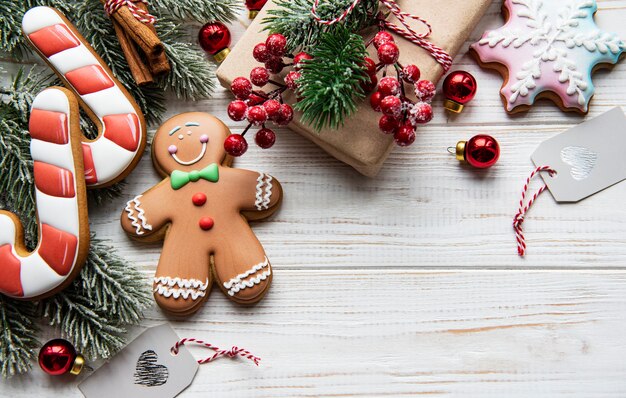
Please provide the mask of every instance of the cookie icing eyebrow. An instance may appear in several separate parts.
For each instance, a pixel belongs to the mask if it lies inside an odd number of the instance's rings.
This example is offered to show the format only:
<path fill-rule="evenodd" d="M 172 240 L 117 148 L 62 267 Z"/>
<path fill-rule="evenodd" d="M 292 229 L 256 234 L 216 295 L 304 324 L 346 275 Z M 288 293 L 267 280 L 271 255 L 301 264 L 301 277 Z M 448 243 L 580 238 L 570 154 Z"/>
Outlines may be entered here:
<path fill-rule="evenodd" d="M 168 134 L 171 136 L 172 135 L 181 129 L 181 126 L 178 126 L 174 127 Z"/>
<path fill-rule="evenodd" d="M 187 127 L 195 126 L 199 126 L 201 125 L 197 122 L 189 122 L 185 123 L 186 128 Z"/>

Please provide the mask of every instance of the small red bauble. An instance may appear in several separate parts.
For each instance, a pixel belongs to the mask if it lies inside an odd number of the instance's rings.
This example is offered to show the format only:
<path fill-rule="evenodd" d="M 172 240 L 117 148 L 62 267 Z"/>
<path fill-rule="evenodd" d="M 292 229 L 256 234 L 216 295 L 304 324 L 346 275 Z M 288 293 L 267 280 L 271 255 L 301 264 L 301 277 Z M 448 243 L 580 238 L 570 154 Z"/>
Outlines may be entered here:
<path fill-rule="evenodd" d="M 293 119 L 294 113 L 293 109 L 290 105 L 286 104 L 281 104 L 279 115 L 275 122 L 279 125 L 288 125 Z"/>
<path fill-rule="evenodd" d="M 393 37 L 389 32 L 385 31 L 379 31 L 375 36 L 373 40 L 374 45 L 377 50 L 382 44 L 389 42 L 394 42 L 394 38 Z"/>
<path fill-rule="evenodd" d="M 392 117 L 397 118 L 401 115 L 402 107 L 402 102 L 399 97 L 391 96 L 387 96 L 382 99 L 380 105 L 381 110 L 383 114 Z"/>
<path fill-rule="evenodd" d="M 421 71 L 420 70 L 416 65 L 411 64 L 405 66 L 402 71 L 402 75 L 404 80 L 408 83 L 413 83 L 413 84 L 419 81 L 421 75 Z"/>
<path fill-rule="evenodd" d="M 382 94 L 381 93 L 377 91 L 372 94 L 370 98 L 370 104 L 373 110 L 377 112 L 381 112 L 380 104 L 383 98 L 384 98 Z"/>
<path fill-rule="evenodd" d="M 256 105 L 249 108 L 247 114 L 247 118 L 248 122 L 252 124 L 257 126 L 261 125 L 267 121 L 268 117 L 267 113 L 264 107 L 260 105 Z"/>
<path fill-rule="evenodd" d="M 248 107 L 244 101 L 239 100 L 235 100 L 229 104 L 227 109 L 228 115 L 232 120 L 236 121 L 240 121 L 245 120 Z"/>
<path fill-rule="evenodd" d="M 287 41 L 284 35 L 277 33 L 275 33 L 268 36 L 265 43 L 270 54 L 278 57 L 282 57 L 286 52 Z"/>
<path fill-rule="evenodd" d="M 364 61 L 366 72 L 370 77 L 371 77 L 375 76 L 377 72 L 377 69 L 375 61 L 368 57 L 364 57 Z"/>
<path fill-rule="evenodd" d="M 380 61 L 384 64 L 389 65 L 393 64 L 397 62 L 399 58 L 399 50 L 397 46 L 394 42 L 385 42 L 378 47 L 378 57 Z"/>
<path fill-rule="evenodd" d="M 247 78 L 243 77 L 236 77 L 231 84 L 231 91 L 235 96 L 237 98 L 241 100 L 247 99 L 250 95 L 252 91 L 252 84 Z"/>
<path fill-rule="evenodd" d="M 423 102 L 419 102 L 414 105 L 410 112 L 411 116 L 411 120 L 418 124 L 423 124 L 427 123 L 431 121 L 433 117 L 433 110 L 431 105 L 427 103 Z"/>
<path fill-rule="evenodd" d="M 53 376 L 69 373 L 77 375 L 81 372 L 84 364 L 84 359 L 81 355 L 77 353 L 74 347 L 69 341 L 62 339 L 53 339 L 46 343 L 40 350 L 38 360 L 40 366 L 43 371 Z"/>
<path fill-rule="evenodd" d="M 202 217 L 199 221 L 199 225 L 201 229 L 207 231 L 213 228 L 214 224 L 214 220 L 210 217 Z"/>
<path fill-rule="evenodd" d="M 394 135 L 394 139 L 397 145 L 402 146 L 409 146 L 415 141 L 416 137 L 415 131 L 414 127 L 410 124 L 405 124 L 397 129 Z"/>
<path fill-rule="evenodd" d="M 255 141 L 258 146 L 264 149 L 270 148 L 274 145 L 276 138 L 275 132 L 267 128 L 263 128 L 257 132 L 255 136 Z"/>
<path fill-rule="evenodd" d="M 297 80 L 301 77 L 301 73 L 297 71 L 293 70 L 295 71 L 291 71 L 285 76 L 284 81 L 288 88 L 295 91 L 297 89 L 298 85 Z"/>
<path fill-rule="evenodd" d="M 245 3 L 246 7 L 249 11 L 249 19 L 254 19 L 258 14 L 258 13 L 267 2 L 267 0 L 245 0 Z"/>
<path fill-rule="evenodd" d="M 266 111 L 268 119 L 272 120 L 276 120 L 280 115 L 280 111 L 281 105 L 279 101 L 272 99 L 266 101 L 262 104 Z"/>
<path fill-rule="evenodd" d="M 310 60 L 314 58 L 309 54 L 305 52 L 300 52 L 294 56 L 293 62 L 294 66 L 295 69 L 298 70 L 302 67 L 305 60 Z"/>
<path fill-rule="evenodd" d="M 192 199 L 192 203 L 196 206 L 202 206 L 206 203 L 207 199 L 207 198 L 206 194 L 202 193 L 197 193 L 193 195 Z"/>
<path fill-rule="evenodd" d="M 378 90 L 384 97 L 392 95 L 397 95 L 400 91 L 400 82 L 394 77 L 383 77 L 378 84 Z"/>
<path fill-rule="evenodd" d="M 283 60 L 279 57 L 275 57 L 271 56 L 268 61 L 265 62 L 265 66 L 271 73 L 276 74 L 280 73 L 283 69 L 285 65 L 284 64 Z"/>
<path fill-rule="evenodd" d="M 443 91 L 446 98 L 444 104 L 445 108 L 452 112 L 459 113 L 463 110 L 465 104 L 466 104 L 474 98 L 477 90 L 477 83 L 474 77 L 469 73 L 465 71 L 454 71 L 447 76 L 443 83 Z"/>
<path fill-rule="evenodd" d="M 262 67 L 254 67 L 250 73 L 250 79 L 251 83 L 258 87 L 262 87 L 266 85 L 269 80 L 270 76 L 269 72 L 266 68 Z"/>
<path fill-rule="evenodd" d="M 461 141 L 457 143 L 456 150 L 456 157 L 458 160 L 466 162 L 472 166 L 478 168 L 488 168 L 494 165 L 498 161 L 500 154 L 500 148 L 498 142 L 492 137 L 488 135 L 476 135 L 468 141 Z"/>
<path fill-rule="evenodd" d="M 386 134 L 393 134 L 399 126 L 399 122 L 396 119 L 389 116 L 384 115 L 380 118 L 379 123 L 379 127 L 382 132 Z"/>
<path fill-rule="evenodd" d="M 205 51 L 212 55 L 217 62 L 222 62 L 226 57 L 230 51 L 228 47 L 231 43 L 231 35 L 229 30 L 225 25 L 220 22 L 211 22 L 204 25 L 200 30 L 198 35 L 198 39 L 201 46 Z"/>
<path fill-rule="evenodd" d="M 432 81 L 426 80 L 419 80 L 415 85 L 415 92 L 416 96 L 420 101 L 425 102 L 431 102 L 434 97 L 436 93 L 436 87 Z"/>
<path fill-rule="evenodd" d="M 270 54 L 265 43 L 259 43 L 254 47 L 253 52 L 253 56 L 256 61 L 263 63 L 267 62 L 270 58 Z"/>
<path fill-rule="evenodd" d="M 247 151 L 248 147 L 248 143 L 242 135 L 238 134 L 232 134 L 227 137 L 224 143 L 224 148 L 227 153 L 232 156 L 238 157 L 243 155 Z"/>

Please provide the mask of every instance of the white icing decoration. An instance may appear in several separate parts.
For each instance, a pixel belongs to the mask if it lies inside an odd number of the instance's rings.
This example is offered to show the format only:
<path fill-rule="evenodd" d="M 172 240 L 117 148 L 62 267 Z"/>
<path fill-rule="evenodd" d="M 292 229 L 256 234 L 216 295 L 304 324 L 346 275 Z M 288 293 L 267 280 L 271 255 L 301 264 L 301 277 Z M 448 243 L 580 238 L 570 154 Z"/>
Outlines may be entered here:
<path fill-rule="evenodd" d="M 269 261 L 266 256 L 263 262 L 257 264 L 247 271 L 238 275 L 227 282 L 222 283 L 227 290 L 229 295 L 233 296 L 240 291 L 258 284 L 267 279 L 267 277 L 271 275 L 271 268 L 269 265 Z M 265 268 L 268 269 L 257 276 L 253 276 Z M 246 280 L 250 275 L 252 277 Z"/>
<path fill-rule="evenodd" d="M 89 50 L 83 45 L 79 45 L 78 47 L 71 48 L 51 56 L 49 58 L 50 63 L 62 74 L 66 73 L 85 66 L 96 64 L 97 60 Z"/>
<path fill-rule="evenodd" d="M 53 227 L 78 236 L 80 232 L 78 206 L 77 201 L 73 198 L 65 198 L 50 196 L 36 189 L 36 199 L 37 211 L 40 223 L 47 224 Z"/>
<path fill-rule="evenodd" d="M 135 158 L 135 153 L 129 151 L 119 146 L 102 135 L 98 140 L 88 143 L 88 145 L 92 150 L 94 166 L 95 166 L 97 177 L 99 181 L 109 181 L 116 178 L 121 171 L 120 168 L 120 163 L 129 164 Z"/>
<path fill-rule="evenodd" d="M 23 18 L 22 27 L 23 31 L 27 35 L 46 27 L 58 24 L 65 24 L 62 18 L 51 8 L 43 6 L 40 6 L 29 9 L 25 14 Z"/>
<path fill-rule="evenodd" d="M 16 234 L 15 226 L 11 218 L 5 215 L 0 215 L 0 246 L 7 244 L 14 245 L 15 241 L 15 232 Z"/>
<path fill-rule="evenodd" d="M 186 301 L 190 296 L 193 301 L 200 297 L 204 297 L 209 284 L 208 277 L 205 282 L 197 279 L 185 279 L 177 277 L 172 278 L 168 276 L 163 276 L 159 277 L 155 277 L 153 282 L 157 285 L 154 288 L 154 292 L 165 297 L 172 297 L 176 298 L 183 297 Z"/>
<path fill-rule="evenodd" d="M 108 115 L 123 114 L 136 114 L 136 113 L 132 105 L 124 94 L 116 87 L 114 86 L 103 90 L 81 96 L 85 102 L 100 119 L 104 116 Z"/>
<path fill-rule="evenodd" d="M 274 179 L 271 175 L 263 173 L 259 173 L 259 177 L 257 179 L 256 192 L 256 196 L 255 205 L 258 211 L 267 210 L 269 206 L 271 200 L 272 190 L 273 186 L 271 182 Z"/>
<path fill-rule="evenodd" d="M 141 207 L 140 199 L 143 195 L 139 195 L 126 203 L 125 211 L 128 213 L 127 216 L 131 221 L 131 225 L 135 227 L 137 235 L 142 235 L 146 232 L 143 230 L 152 230 L 152 225 L 148 224 L 145 215 L 145 211 Z M 137 218 L 134 214 L 135 210 L 137 211 Z M 141 223 L 138 222 L 141 221 Z"/>
<path fill-rule="evenodd" d="M 172 154 L 170 154 L 175 161 L 180 164 L 185 166 L 194 164 L 201 160 L 204 156 L 206 152 L 207 147 L 207 143 L 202 143 L 202 148 L 200 154 L 194 159 L 190 161 L 183 161 L 178 158 L 176 153 Z M 183 138 L 182 135 L 178 138 L 181 139 Z"/>
<path fill-rule="evenodd" d="M 36 250 L 31 255 L 21 258 L 21 267 L 20 274 L 23 292 L 24 294 L 23 298 L 35 297 L 47 293 L 55 288 L 67 279 L 67 276 L 60 276 L 51 268 L 47 264 L 39 255 Z M 17 255 L 13 248 L 13 254 Z M 74 268 L 75 264 L 73 264 L 72 269 Z"/>
<path fill-rule="evenodd" d="M 54 89 L 46 89 L 37 95 L 33 101 L 32 108 L 41 110 L 64 113 L 70 113 L 70 108 L 68 100 L 64 93 L 62 91 Z"/>
<path fill-rule="evenodd" d="M 72 150 L 69 145 L 61 144 L 56 144 L 36 139 L 31 139 L 30 150 L 32 158 L 42 162 L 51 164 L 65 169 L 72 170 L 74 169 Z"/>

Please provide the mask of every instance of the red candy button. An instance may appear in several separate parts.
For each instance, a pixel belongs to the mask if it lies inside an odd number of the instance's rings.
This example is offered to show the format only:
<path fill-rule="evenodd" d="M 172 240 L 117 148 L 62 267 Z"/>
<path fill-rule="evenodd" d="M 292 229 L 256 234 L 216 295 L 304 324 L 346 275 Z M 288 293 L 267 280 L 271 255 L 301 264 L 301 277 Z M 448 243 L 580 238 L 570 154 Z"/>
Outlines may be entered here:
<path fill-rule="evenodd" d="M 212 218 L 208 217 L 204 217 L 199 220 L 199 225 L 202 230 L 210 230 L 214 225 L 214 221 Z"/>
<path fill-rule="evenodd" d="M 197 193 L 192 197 L 192 201 L 195 206 L 201 206 L 205 204 L 207 200 L 207 196 L 203 193 Z"/>

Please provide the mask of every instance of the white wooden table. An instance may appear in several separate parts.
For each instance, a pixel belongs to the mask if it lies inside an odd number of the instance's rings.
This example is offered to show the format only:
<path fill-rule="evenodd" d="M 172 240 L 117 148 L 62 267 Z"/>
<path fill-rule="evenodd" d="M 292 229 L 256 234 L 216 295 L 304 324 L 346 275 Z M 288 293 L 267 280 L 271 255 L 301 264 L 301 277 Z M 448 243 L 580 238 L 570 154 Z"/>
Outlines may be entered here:
<path fill-rule="evenodd" d="M 456 67 L 474 73 L 480 85 L 478 96 L 458 118 L 446 115 L 439 104 L 435 121 L 420 130 L 416 143 L 411 148 L 395 150 L 377 179 L 366 179 L 289 130 L 280 130 L 275 148 L 265 152 L 253 146 L 236 166 L 270 172 L 282 182 L 286 194 L 282 209 L 269 221 L 253 225 L 275 268 L 274 284 L 265 300 L 253 308 L 240 308 L 215 291 L 200 312 L 187 320 L 168 319 L 155 305 L 149 310 L 142 326 L 152 326 L 169 320 L 181 336 L 202 338 L 221 346 L 240 345 L 264 358 L 258 368 L 246 362 L 224 359 L 201 367 L 194 382 L 182 397 L 224 397 L 401 396 L 424 395 L 464 397 L 626 397 L 626 183 L 622 183 L 575 205 L 557 205 L 548 193 L 540 198 L 525 222 L 529 248 L 526 259 L 517 257 L 511 225 L 522 183 L 533 167 L 529 155 L 541 141 L 583 121 L 582 117 L 563 113 L 550 103 L 541 104 L 526 115 L 512 118 L 504 113 L 498 93 L 502 80 L 498 74 L 482 70 L 464 53 L 456 59 Z M 127 200 L 158 182 L 148 152 L 129 179 L 125 195 L 102 208 L 90 208 L 91 225 L 101 238 L 111 239 L 122 256 L 137 264 L 149 284 L 162 246 L 140 244 L 127 239 L 119 225 L 119 215 Z M 478 133 L 495 135 L 503 149 L 498 166 L 483 172 L 462 167 L 445 148 Z M 75 382 L 48 378 L 36 369 L 29 375 L 0 383 L 0 396 L 80 396 Z M 596 116 L 617 105 L 626 106 L 626 63 L 622 62 L 611 72 L 598 72 L 594 79 L 598 89 L 588 117 Z M 238 132 L 243 126 L 227 120 L 225 109 L 231 95 L 221 88 L 211 100 L 193 103 L 170 100 L 168 115 L 195 109 L 216 114 Z M 600 0 L 599 21 L 626 38 L 626 0 Z M 471 37 L 473 43 L 486 28 L 500 25 L 500 1 L 496 1 Z M 244 28 L 233 27 L 237 38 Z M 202 349 L 192 349 L 200 357 Z"/>

